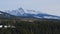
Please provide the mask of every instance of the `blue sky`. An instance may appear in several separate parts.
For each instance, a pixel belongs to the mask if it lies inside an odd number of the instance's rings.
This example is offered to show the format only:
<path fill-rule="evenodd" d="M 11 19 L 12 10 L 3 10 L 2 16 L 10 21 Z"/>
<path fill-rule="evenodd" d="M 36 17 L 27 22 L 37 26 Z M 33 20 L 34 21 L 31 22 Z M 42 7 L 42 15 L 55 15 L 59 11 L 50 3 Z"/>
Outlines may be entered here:
<path fill-rule="evenodd" d="M 31 9 L 39 11 L 46 13 L 47 13 L 60 16 L 60 0 L 0 0 L 0 10 L 9 10 L 16 9 L 20 7 L 22 7 L 24 9 L 30 9 L 31 11 Z"/>

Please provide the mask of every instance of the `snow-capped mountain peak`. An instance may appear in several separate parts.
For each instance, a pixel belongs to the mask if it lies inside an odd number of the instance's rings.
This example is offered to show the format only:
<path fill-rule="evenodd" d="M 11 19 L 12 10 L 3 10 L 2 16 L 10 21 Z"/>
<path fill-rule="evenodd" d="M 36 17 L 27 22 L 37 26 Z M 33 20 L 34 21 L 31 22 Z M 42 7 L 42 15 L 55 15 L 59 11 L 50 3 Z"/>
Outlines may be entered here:
<path fill-rule="evenodd" d="M 24 10 L 22 9 L 24 8 L 19 8 L 15 10 L 10 10 L 12 11 L 8 10 L 5 10 L 5 12 L 10 13 L 10 14 L 18 16 L 21 15 L 25 14 Z"/>
<path fill-rule="evenodd" d="M 43 13 L 39 11 L 31 10 L 26 10 L 26 13 L 23 8 L 19 8 L 15 10 L 13 10 L 9 11 L 11 10 L 5 11 L 6 12 L 13 15 L 18 16 L 22 17 L 20 16 L 24 17 L 31 18 L 29 17 L 34 18 L 32 17 L 37 18 L 42 18 L 53 19 L 60 19 L 60 16 L 51 15 L 49 14 Z"/>
<path fill-rule="evenodd" d="M 22 15 L 26 13 L 25 12 L 23 8 L 19 8 L 17 9 L 18 13 L 18 14 Z"/>

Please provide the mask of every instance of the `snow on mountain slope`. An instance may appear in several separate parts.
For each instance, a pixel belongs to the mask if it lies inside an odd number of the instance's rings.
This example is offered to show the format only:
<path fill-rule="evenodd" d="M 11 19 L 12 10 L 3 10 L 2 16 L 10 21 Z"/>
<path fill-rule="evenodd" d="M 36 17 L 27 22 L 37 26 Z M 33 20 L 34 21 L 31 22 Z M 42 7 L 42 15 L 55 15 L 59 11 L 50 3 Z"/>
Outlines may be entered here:
<path fill-rule="evenodd" d="M 56 16 L 48 14 L 43 13 L 39 11 L 31 10 L 26 10 L 26 12 L 23 10 L 25 9 L 19 8 L 18 9 L 10 11 L 8 10 L 9 11 L 4 11 L 6 12 L 16 16 L 24 17 L 31 18 L 29 17 L 33 18 L 32 17 L 38 18 L 42 18 L 53 19 L 60 19 L 60 16 Z"/>
<path fill-rule="evenodd" d="M 42 14 L 38 14 L 34 17 L 38 18 L 42 18 L 53 19 L 60 19 L 60 16 L 50 15 L 51 14 L 40 13 Z"/>
<path fill-rule="evenodd" d="M 19 9 L 9 11 L 9 10 L 4 11 L 8 13 L 9 13 L 16 16 L 21 16 L 25 14 L 24 10 L 21 8 L 17 8 Z"/>
<path fill-rule="evenodd" d="M 26 10 L 27 12 L 25 13 L 34 14 L 39 14 L 40 12 L 41 11 L 30 10 Z"/>

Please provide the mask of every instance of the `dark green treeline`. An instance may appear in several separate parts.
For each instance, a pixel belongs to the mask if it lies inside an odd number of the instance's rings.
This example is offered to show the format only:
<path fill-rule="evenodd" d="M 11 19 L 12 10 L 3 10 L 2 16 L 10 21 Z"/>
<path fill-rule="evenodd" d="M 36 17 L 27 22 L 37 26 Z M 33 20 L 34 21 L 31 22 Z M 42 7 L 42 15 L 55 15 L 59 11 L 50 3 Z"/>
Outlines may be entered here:
<path fill-rule="evenodd" d="M 16 27 L 14 28 L 0 28 L 0 34 L 60 34 L 60 21 L 56 21 L 52 20 L 54 21 L 50 21 L 46 20 L 48 21 L 36 21 L 32 22 L 22 21 L 16 21 L 16 23 L 8 22 L 10 21 L 6 22 L 8 21 L 1 23 L 4 25 L 14 25 Z"/>

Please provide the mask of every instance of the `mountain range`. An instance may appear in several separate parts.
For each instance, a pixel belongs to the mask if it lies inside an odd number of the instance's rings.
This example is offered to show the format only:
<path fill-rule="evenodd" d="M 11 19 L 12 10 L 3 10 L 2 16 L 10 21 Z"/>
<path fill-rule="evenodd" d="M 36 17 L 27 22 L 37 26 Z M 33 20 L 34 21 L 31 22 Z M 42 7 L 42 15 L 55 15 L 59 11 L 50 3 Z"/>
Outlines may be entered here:
<path fill-rule="evenodd" d="M 16 16 L 10 14 L 2 11 L 0 11 L 0 19 L 12 19 L 16 17 Z"/>
<path fill-rule="evenodd" d="M 19 8 L 15 10 L 5 10 L 4 12 L 12 15 L 21 17 L 26 18 L 38 18 L 41 19 L 39 18 L 45 19 L 43 18 L 48 19 L 60 19 L 60 16 L 51 15 L 49 14 L 43 13 L 39 11 L 31 10 L 26 10 L 26 12 L 23 8 Z"/>

